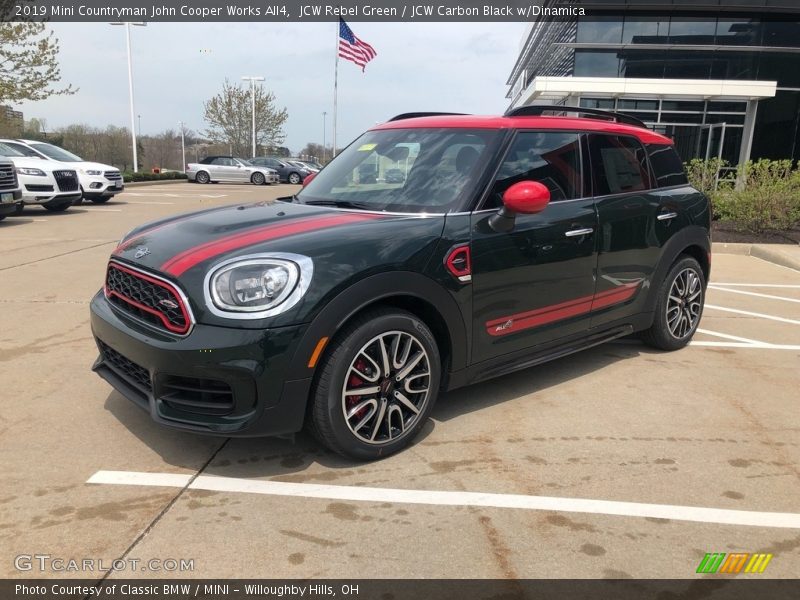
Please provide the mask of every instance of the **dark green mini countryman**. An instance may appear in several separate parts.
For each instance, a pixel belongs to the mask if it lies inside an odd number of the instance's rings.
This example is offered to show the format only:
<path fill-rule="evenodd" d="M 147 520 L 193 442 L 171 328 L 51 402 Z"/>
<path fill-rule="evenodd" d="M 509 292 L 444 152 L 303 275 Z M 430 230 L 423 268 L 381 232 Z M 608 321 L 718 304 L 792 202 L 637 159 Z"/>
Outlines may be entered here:
<path fill-rule="evenodd" d="M 530 366 L 636 332 L 650 345 L 666 350 L 680 349 L 692 338 L 701 317 L 710 264 L 710 207 L 707 198 L 689 185 L 671 141 L 627 115 L 557 107 L 576 116 L 547 115 L 554 107 L 528 106 L 497 117 L 420 113 L 401 115 L 359 137 L 295 195 L 272 202 L 226 206 L 170 218 L 136 228 L 123 239 L 109 260 L 104 287 L 91 302 L 91 325 L 100 353 L 93 370 L 162 425 L 227 437 L 287 434 L 307 426 L 326 447 L 350 457 L 374 460 L 410 445 L 430 414 L 439 393 Z"/>

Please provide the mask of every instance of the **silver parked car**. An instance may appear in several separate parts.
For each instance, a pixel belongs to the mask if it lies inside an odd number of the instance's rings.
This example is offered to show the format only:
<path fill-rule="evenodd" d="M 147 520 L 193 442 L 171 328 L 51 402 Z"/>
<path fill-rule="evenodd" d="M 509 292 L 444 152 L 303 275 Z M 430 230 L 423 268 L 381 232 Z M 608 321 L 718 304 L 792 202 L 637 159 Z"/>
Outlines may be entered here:
<path fill-rule="evenodd" d="M 186 166 L 186 173 L 189 181 L 194 181 L 205 184 L 215 182 L 237 182 L 244 183 L 248 182 L 257 185 L 279 183 L 279 175 L 277 171 L 269 167 L 253 165 L 242 159 L 230 156 L 210 156 L 203 159 L 198 163 L 191 163 Z"/>

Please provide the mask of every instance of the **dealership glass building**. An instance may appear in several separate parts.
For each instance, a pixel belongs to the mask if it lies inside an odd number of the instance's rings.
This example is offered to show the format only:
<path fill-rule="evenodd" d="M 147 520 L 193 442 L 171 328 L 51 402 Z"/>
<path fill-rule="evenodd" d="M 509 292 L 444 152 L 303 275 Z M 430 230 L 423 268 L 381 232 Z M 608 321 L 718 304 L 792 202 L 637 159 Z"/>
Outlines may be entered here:
<path fill-rule="evenodd" d="M 655 129 L 672 137 L 683 159 L 720 156 L 734 165 L 750 158 L 800 158 L 800 0 L 583 0 L 586 15 L 558 20 L 541 19 L 530 24 L 523 37 L 520 52 L 508 80 L 510 106 L 541 103 L 619 110 L 636 116 Z M 555 7 L 569 3 L 544 0 L 544 5 Z"/>

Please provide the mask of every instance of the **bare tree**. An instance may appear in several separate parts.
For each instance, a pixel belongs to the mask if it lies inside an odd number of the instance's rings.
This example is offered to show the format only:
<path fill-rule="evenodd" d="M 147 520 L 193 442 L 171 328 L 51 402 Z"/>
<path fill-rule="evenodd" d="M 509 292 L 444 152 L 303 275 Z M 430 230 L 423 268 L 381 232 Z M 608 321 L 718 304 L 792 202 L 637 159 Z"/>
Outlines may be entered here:
<path fill-rule="evenodd" d="M 205 135 L 215 142 L 228 145 L 234 155 L 249 156 L 251 151 L 252 112 L 251 103 L 251 89 L 232 84 L 226 79 L 221 93 L 204 103 L 205 114 L 204 118 L 208 125 Z M 283 143 L 285 136 L 283 127 L 288 117 L 286 108 L 278 109 L 275 103 L 275 95 L 260 85 L 255 87 L 256 140 L 258 145 L 268 147 L 276 147 Z"/>

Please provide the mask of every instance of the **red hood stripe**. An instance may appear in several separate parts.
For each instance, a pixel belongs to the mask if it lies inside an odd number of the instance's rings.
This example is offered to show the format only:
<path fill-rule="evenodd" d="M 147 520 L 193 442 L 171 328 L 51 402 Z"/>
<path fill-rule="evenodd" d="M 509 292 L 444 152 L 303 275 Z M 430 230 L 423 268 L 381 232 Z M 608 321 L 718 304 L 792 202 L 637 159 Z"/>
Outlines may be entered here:
<path fill-rule="evenodd" d="M 178 254 L 163 264 L 161 270 L 174 276 L 179 276 L 189 269 L 206 260 L 253 244 L 331 227 L 379 218 L 379 215 L 359 214 L 337 214 L 319 217 L 310 217 L 285 223 L 273 224 L 223 237 L 186 250 Z"/>
<path fill-rule="evenodd" d="M 112 253 L 114 255 L 118 255 L 143 237 L 151 234 L 155 232 L 187 220 L 197 217 L 199 213 L 195 212 L 179 216 L 165 223 L 145 229 L 137 233 L 129 239 L 122 242 L 118 245 Z M 226 207 L 219 207 L 212 209 L 208 209 L 202 213 L 210 212 L 221 209 Z"/>

